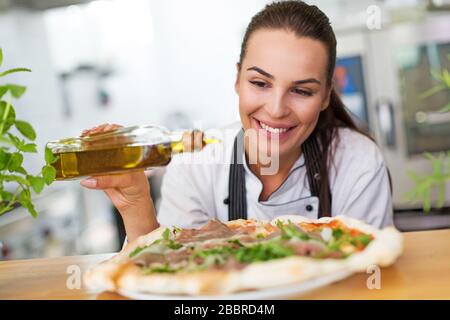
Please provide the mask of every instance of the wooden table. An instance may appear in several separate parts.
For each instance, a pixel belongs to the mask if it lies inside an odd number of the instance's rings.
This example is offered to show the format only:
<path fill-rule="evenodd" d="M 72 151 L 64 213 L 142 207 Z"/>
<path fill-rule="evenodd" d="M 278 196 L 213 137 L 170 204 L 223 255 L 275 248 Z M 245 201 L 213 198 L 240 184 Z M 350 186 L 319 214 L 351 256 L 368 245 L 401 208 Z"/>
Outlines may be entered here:
<path fill-rule="evenodd" d="M 366 284 L 368 278 L 371 274 L 361 273 L 301 296 L 293 296 L 292 299 L 450 299 L 450 229 L 444 230 L 404 233 L 405 243 L 405 252 L 393 266 L 381 270 L 381 289 L 368 289 Z M 112 254 L 104 254 L 100 255 L 94 255 L 12 261 L 0 262 L 0 299 L 125 299 L 121 295 L 109 292 L 97 292 L 87 289 L 82 284 L 81 288 L 68 289 L 66 285 L 68 279 L 79 271 L 83 272 L 93 265 L 112 256 Z M 69 282 L 76 287 L 76 282 Z"/>

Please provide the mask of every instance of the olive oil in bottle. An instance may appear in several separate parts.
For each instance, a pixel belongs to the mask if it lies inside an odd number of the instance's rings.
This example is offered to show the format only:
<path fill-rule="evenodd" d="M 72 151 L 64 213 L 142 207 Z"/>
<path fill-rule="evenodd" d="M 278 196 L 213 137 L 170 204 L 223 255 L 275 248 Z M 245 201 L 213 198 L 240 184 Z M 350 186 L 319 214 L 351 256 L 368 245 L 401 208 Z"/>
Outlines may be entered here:
<path fill-rule="evenodd" d="M 165 166 L 170 162 L 173 154 L 184 152 L 190 152 L 202 149 L 206 144 L 220 142 L 214 138 L 205 138 L 201 131 L 170 132 L 161 127 L 151 126 L 136 126 L 134 127 L 122 128 L 112 131 L 104 132 L 83 137 L 64 139 L 50 142 L 46 145 L 58 159 L 53 165 L 56 170 L 56 180 L 66 180 L 80 178 L 84 176 L 110 174 L 143 169 L 153 167 Z"/>

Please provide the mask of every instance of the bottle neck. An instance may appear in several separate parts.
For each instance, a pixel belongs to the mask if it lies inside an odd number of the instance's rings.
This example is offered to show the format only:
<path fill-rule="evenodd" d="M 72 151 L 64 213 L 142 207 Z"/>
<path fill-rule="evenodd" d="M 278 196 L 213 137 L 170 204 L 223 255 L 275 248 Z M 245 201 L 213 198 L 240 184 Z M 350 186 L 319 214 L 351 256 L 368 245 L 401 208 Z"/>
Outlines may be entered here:
<path fill-rule="evenodd" d="M 187 131 L 182 133 L 180 138 L 180 135 L 172 135 L 173 138 L 170 144 L 172 154 L 177 154 L 177 153 L 198 151 L 204 148 L 207 144 L 220 142 L 220 140 L 216 138 L 212 137 L 205 137 L 202 132 L 196 131 Z"/>

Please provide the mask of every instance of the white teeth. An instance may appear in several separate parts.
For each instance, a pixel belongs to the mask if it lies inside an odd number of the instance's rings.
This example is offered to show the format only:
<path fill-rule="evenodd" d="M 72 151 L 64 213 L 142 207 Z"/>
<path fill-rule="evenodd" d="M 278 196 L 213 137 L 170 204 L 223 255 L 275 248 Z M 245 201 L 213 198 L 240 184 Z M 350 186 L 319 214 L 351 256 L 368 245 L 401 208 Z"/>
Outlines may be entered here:
<path fill-rule="evenodd" d="M 288 128 L 273 128 L 261 122 L 259 122 L 262 128 L 272 133 L 283 133 L 288 131 Z"/>

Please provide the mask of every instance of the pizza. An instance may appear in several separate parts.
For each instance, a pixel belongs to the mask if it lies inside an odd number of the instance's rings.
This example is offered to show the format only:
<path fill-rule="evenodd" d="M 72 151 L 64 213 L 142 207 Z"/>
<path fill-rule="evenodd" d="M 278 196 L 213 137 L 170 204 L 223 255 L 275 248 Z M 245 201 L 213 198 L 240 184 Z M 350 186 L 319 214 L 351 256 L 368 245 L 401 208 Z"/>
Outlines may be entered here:
<path fill-rule="evenodd" d="M 217 220 L 211 220 L 198 229 L 184 229 L 176 227 L 161 227 L 127 244 L 120 253 L 88 270 L 84 276 L 85 283 L 92 288 L 108 291 L 123 291 L 153 294 L 199 296 L 227 294 L 251 290 L 258 290 L 298 283 L 339 272 L 362 272 L 372 265 L 383 267 L 393 264 L 402 251 L 403 245 L 401 233 L 391 226 L 380 230 L 353 218 L 342 216 L 312 220 L 304 217 L 291 215 L 278 217 L 271 221 L 247 220 L 240 219 L 223 223 Z"/>

